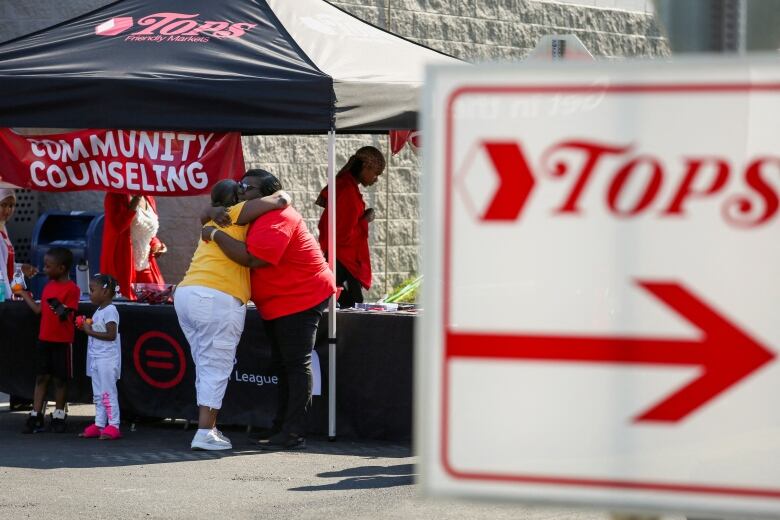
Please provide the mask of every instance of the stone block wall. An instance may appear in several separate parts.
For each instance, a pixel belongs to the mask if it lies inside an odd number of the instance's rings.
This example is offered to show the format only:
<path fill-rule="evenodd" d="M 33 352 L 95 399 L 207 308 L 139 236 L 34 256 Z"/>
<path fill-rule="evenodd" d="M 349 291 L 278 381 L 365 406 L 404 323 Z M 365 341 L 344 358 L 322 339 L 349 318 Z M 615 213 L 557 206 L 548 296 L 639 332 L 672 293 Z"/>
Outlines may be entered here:
<path fill-rule="evenodd" d="M 594 55 L 604 58 L 666 55 L 670 52 L 652 13 L 645 10 L 631 11 L 554 2 L 525 0 L 338 0 L 333 3 L 367 21 L 422 44 L 471 62 L 520 59 L 526 56 L 542 35 L 554 33 L 571 33 L 577 35 Z M 602 5 L 593 0 L 588 0 L 595 5 Z"/>
<path fill-rule="evenodd" d="M 336 0 L 335 5 L 369 22 L 414 41 L 470 62 L 522 59 L 532 50 L 541 35 L 555 33 L 574 33 L 600 59 L 640 56 L 652 57 L 669 55 L 669 48 L 645 3 L 633 11 L 557 3 L 516 0 Z M 342 166 L 352 152 L 361 146 L 371 143 L 388 155 L 388 168 L 377 184 L 364 191 L 367 204 L 377 210 L 377 218 L 371 226 L 371 251 L 374 276 L 369 298 L 379 298 L 419 269 L 420 212 L 419 208 L 420 160 L 408 147 L 396 156 L 389 158 L 387 136 L 338 135 L 337 140 L 337 169 Z M 326 180 L 326 140 L 320 137 L 294 136 L 290 137 L 257 137 L 244 139 L 245 157 L 248 165 L 265 167 L 276 173 L 293 192 L 297 206 L 307 219 L 309 229 L 316 233 L 320 209 L 312 204 Z"/>
<path fill-rule="evenodd" d="M 543 34 L 572 33 L 577 35 L 598 59 L 668 56 L 669 48 L 652 15 L 647 9 L 633 11 L 544 1 L 514 0 L 336 0 L 335 5 L 365 20 L 412 40 L 470 62 L 523 59 Z M 408 148 L 388 159 L 389 167 L 376 185 L 364 191 L 367 204 L 377 210 L 377 218 L 371 226 L 371 247 L 374 283 L 368 298 L 379 298 L 402 280 L 419 270 L 418 249 L 420 233 L 419 211 L 420 159 Z M 245 160 L 248 167 L 262 167 L 276 173 L 294 197 L 294 203 L 304 216 L 311 231 L 316 234 L 321 209 L 313 204 L 326 180 L 327 158 L 326 138 L 314 136 L 263 137 L 244 137 Z M 178 282 L 186 270 L 199 234 L 198 214 L 207 201 L 206 197 L 158 199 L 161 221 L 160 238 L 169 245 L 169 253 L 161 259 L 161 267 L 168 281 Z M 41 197 L 41 207 L 48 209 L 102 209 L 101 197 L 94 194 L 46 194 Z M 352 152 L 369 143 L 388 153 L 387 136 L 339 135 L 337 139 L 337 169 L 342 166 Z"/>
<path fill-rule="evenodd" d="M 419 164 L 413 153 L 406 151 L 394 157 L 389 157 L 387 136 L 338 135 L 336 143 L 336 169 L 340 169 L 355 150 L 366 145 L 376 146 L 388 157 L 389 167 L 376 185 L 363 190 L 365 203 L 376 210 L 377 218 L 370 228 L 372 266 L 374 273 L 371 297 L 380 298 L 387 289 L 418 269 L 417 258 L 418 233 L 417 222 L 419 215 L 417 200 L 419 192 Z M 297 136 L 266 137 L 244 137 L 244 154 L 247 168 L 261 167 L 270 171 L 279 177 L 283 185 L 293 196 L 294 204 L 304 217 L 311 232 L 317 235 L 317 228 L 322 209 L 314 203 L 327 180 L 327 141 L 325 137 Z"/>

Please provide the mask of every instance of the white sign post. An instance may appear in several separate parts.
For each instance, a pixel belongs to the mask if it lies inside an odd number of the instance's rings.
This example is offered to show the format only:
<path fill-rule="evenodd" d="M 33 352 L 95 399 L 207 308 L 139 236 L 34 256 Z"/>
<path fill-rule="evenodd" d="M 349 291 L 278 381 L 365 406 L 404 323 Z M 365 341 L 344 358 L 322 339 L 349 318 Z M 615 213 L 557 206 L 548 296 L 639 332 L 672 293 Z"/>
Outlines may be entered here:
<path fill-rule="evenodd" d="M 780 270 L 780 61 L 746 62 L 737 60 L 554 66 L 432 68 L 425 97 L 424 210 L 423 262 L 425 311 L 417 340 L 417 436 L 422 464 L 422 486 L 427 494 L 504 498 L 643 510 L 780 516 Z"/>

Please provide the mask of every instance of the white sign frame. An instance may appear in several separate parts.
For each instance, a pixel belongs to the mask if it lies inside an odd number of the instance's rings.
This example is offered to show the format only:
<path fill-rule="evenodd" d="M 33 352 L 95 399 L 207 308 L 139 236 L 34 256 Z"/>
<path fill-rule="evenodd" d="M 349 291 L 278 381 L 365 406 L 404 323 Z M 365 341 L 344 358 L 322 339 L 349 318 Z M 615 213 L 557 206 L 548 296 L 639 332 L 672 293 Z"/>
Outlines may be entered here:
<path fill-rule="evenodd" d="M 425 493 L 434 496 L 459 496 L 592 506 L 619 509 L 767 516 L 780 516 L 780 480 L 773 488 L 702 484 L 693 480 L 657 481 L 599 478 L 585 478 L 551 474 L 539 475 L 460 471 L 449 463 L 447 433 L 451 404 L 448 360 L 444 354 L 445 321 L 453 302 L 447 299 L 451 258 L 444 251 L 456 231 L 448 227 L 446 215 L 452 205 L 446 186 L 462 163 L 449 157 L 447 124 L 454 97 L 465 92 L 505 92 L 514 89 L 537 93 L 551 85 L 569 92 L 587 93 L 588 86 L 603 93 L 626 91 L 664 92 L 677 84 L 693 93 L 722 90 L 751 88 L 756 84 L 780 97 L 780 64 L 776 58 L 754 59 L 749 62 L 725 59 L 686 60 L 671 64 L 656 62 L 560 66 L 541 64 L 530 66 L 431 67 L 428 71 L 424 101 L 423 135 L 427 136 L 424 150 L 423 183 L 423 220 L 422 263 L 425 280 L 423 291 L 424 314 L 417 332 L 416 383 L 416 437 L 422 465 L 421 484 Z M 767 340 L 765 333 L 760 340 L 775 353 L 780 344 L 775 335 Z M 769 301 L 779 302 L 778 284 L 769 286 Z M 474 449 L 478 451 L 495 440 L 486 434 L 482 445 L 475 439 Z M 677 75 L 673 81 L 665 80 L 668 70 Z M 688 81 L 680 81 L 679 77 L 688 75 Z M 776 221 L 770 229 L 780 229 Z"/>

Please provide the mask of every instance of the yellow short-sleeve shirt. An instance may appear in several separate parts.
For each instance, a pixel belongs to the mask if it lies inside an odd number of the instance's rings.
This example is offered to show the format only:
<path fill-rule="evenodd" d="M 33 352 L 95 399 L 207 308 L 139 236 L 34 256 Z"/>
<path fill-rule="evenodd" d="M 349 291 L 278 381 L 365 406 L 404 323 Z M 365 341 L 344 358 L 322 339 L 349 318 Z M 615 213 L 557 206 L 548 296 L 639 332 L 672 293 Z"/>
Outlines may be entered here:
<path fill-rule="evenodd" d="M 215 242 L 207 242 L 201 239 L 194 254 L 189 268 L 179 286 L 203 286 L 218 290 L 231 295 L 245 303 L 249 300 L 251 292 L 249 268 L 242 266 L 228 258 Z M 235 239 L 245 243 L 248 225 L 233 225 L 219 229 Z M 236 222 L 245 203 L 245 201 L 226 209 L 232 221 Z M 207 225 L 216 225 L 212 220 Z"/>

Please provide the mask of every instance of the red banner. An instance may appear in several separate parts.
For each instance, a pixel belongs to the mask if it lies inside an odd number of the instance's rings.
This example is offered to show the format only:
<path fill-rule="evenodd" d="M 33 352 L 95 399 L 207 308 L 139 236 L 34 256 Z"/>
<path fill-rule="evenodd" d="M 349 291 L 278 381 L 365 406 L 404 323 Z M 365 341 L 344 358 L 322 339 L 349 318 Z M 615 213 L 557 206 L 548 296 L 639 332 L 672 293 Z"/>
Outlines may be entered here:
<path fill-rule="evenodd" d="M 224 178 L 240 178 L 244 171 L 244 165 L 240 134 L 170 131 L 102 130 L 84 130 L 54 135 L 22 136 L 6 128 L 0 128 L 0 181 L 39 191 L 70 191 L 93 190 L 161 196 L 195 195 L 208 193 L 213 184 Z"/>
<path fill-rule="evenodd" d="M 421 144 L 420 141 L 420 132 L 416 130 L 392 130 L 389 132 L 390 140 L 390 146 L 392 155 L 395 155 L 400 152 L 403 147 L 408 143 L 410 147 L 414 152 L 416 154 Z"/>

